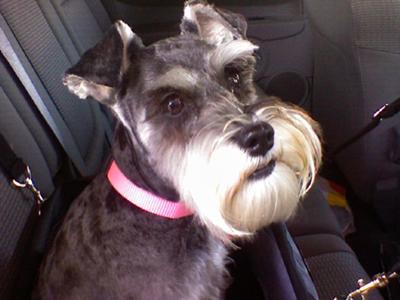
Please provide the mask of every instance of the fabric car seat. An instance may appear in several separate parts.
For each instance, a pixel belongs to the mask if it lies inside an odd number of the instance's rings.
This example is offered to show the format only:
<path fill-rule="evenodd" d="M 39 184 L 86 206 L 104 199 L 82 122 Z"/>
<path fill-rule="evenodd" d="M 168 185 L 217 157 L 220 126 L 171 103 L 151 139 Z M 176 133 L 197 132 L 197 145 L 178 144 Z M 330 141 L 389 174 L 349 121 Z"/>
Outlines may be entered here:
<path fill-rule="evenodd" d="M 400 78 L 400 0 L 340 0 L 336 1 L 324 0 L 305 0 L 305 9 L 312 26 L 314 56 L 313 113 L 322 126 L 330 152 L 370 122 L 375 111 L 387 103 L 392 101 L 400 96 L 400 86 L 398 78 Z M 400 172 L 399 143 L 400 116 L 398 115 L 383 122 L 380 126 L 340 153 L 335 160 L 356 193 L 364 201 L 377 203 L 381 206 L 387 206 L 395 201 L 400 190 L 398 177 Z"/>

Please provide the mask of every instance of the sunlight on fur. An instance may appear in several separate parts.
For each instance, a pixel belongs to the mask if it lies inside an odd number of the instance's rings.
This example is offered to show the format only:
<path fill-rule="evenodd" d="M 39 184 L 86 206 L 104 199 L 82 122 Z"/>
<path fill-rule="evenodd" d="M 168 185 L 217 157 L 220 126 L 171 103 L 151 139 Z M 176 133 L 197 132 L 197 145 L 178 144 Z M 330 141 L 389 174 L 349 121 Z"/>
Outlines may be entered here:
<path fill-rule="evenodd" d="M 259 120 L 267 122 L 275 129 L 275 142 L 273 147 L 265 157 L 253 157 L 249 155 L 229 139 L 237 129 L 231 127 L 234 122 L 227 123 L 226 132 L 223 139 L 215 139 L 218 134 L 211 130 L 202 132 L 192 140 L 185 155 L 176 186 L 182 187 L 180 193 L 187 205 L 197 212 L 200 219 L 213 233 L 226 242 L 232 238 L 250 236 L 257 230 L 273 222 L 285 221 L 293 214 L 301 197 L 306 193 L 314 181 L 321 159 L 321 145 L 317 134 L 318 126 L 314 121 L 303 112 L 292 107 L 279 103 L 279 105 L 268 105 L 257 110 L 255 114 Z M 250 175 L 257 169 L 268 164 L 272 159 L 276 162 L 275 167 L 269 176 L 259 179 L 249 179 Z"/>

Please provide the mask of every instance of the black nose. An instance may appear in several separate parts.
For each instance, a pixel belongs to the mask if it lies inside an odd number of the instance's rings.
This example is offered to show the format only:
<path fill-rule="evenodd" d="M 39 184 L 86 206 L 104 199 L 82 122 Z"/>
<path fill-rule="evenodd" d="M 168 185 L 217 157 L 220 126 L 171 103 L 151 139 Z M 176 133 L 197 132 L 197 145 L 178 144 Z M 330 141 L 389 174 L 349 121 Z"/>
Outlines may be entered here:
<path fill-rule="evenodd" d="M 234 140 L 238 143 L 240 147 L 247 151 L 251 156 L 263 156 L 273 147 L 274 143 L 274 131 L 271 125 L 267 123 L 263 122 L 259 122 L 246 126 L 239 131 L 234 137 Z"/>

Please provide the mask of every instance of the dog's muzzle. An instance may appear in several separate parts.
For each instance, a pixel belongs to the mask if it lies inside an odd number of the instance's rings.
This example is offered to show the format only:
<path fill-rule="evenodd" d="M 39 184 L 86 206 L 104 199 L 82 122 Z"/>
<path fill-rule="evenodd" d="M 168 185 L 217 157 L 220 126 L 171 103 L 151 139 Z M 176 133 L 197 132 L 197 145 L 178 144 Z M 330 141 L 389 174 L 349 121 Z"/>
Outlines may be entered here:
<path fill-rule="evenodd" d="M 265 104 L 242 110 L 240 115 L 234 115 L 213 127 L 209 126 L 193 139 L 187 147 L 176 185 L 185 202 L 214 234 L 225 241 L 228 237 L 248 237 L 259 229 L 272 223 L 286 221 L 295 211 L 300 200 L 308 190 L 313 182 L 321 160 L 321 144 L 317 133 L 318 125 L 302 110 L 280 103 Z"/>

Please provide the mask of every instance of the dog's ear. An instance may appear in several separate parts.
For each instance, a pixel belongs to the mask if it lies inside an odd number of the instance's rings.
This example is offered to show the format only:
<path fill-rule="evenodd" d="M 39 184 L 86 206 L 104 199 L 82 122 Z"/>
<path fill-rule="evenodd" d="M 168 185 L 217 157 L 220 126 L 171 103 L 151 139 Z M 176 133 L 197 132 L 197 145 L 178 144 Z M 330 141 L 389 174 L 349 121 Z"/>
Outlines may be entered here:
<path fill-rule="evenodd" d="M 76 65 L 67 70 L 63 80 L 64 85 L 66 85 L 71 92 L 84 99 L 90 96 L 105 104 L 111 105 L 115 102 L 114 93 L 115 89 L 121 81 L 123 73 L 126 71 L 135 52 L 139 51 L 143 46 L 141 39 L 134 33 L 128 25 L 121 21 L 117 21 L 108 31 L 100 42 L 84 53 Z"/>
<path fill-rule="evenodd" d="M 246 39 L 247 22 L 243 16 L 223 9 L 216 8 L 205 1 L 199 0 L 190 0 L 185 2 L 184 15 L 181 22 L 181 34 L 190 33 L 197 34 L 209 44 L 218 45 L 237 39 Z"/>

